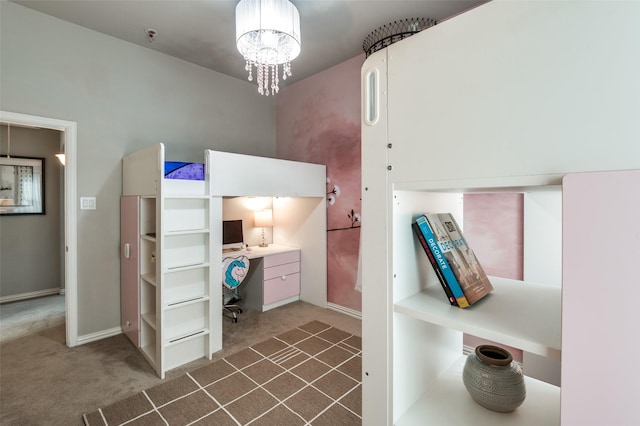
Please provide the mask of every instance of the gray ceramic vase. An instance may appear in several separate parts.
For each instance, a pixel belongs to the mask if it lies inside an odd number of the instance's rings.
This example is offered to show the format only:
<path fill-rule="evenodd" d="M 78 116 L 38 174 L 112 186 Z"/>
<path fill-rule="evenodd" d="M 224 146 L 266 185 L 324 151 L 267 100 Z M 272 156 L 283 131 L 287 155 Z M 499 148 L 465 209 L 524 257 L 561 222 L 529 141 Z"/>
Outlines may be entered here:
<path fill-rule="evenodd" d="M 511 354 L 505 349 L 491 345 L 480 345 L 475 348 L 475 353 L 468 356 L 463 371 L 463 381 L 467 390 L 475 401 L 482 406 L 488 409 L 499 412 L 509 412 L 513 411 L 522 404 L 526 396 L 526 390 L 522 370 L 519 365 L 514 362 Z"/>

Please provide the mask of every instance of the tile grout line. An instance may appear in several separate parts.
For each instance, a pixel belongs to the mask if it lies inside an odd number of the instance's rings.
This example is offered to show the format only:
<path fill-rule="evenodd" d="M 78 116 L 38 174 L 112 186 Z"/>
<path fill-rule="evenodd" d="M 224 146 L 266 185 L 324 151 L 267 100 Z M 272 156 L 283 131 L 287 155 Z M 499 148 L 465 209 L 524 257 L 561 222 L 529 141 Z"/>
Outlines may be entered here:
<path fill-rule="evenodd" d="M 325 395 L 329 397 L 333 402 L 326 407 L 326 408 L 319 413 L 312 419 L 309 422 L 311 423 L 319 417 L 326 412 L 332 407 L 336 405 L 340 405 L 345 409 L 354 414 L 358 418 L 362 419 L 362 416 L 356 413 L 348 407 L 341 403 L 339 399 L 333 398 L 325 394 Z M 356 388 L 362 384 L 359 381 L 356 385 L 347 392 L 343 394 L 341 398 L 345 396 L 356 389 Z M 323 392 L 316 388 L 320 392 L 324 394 Z M 311 386 L 313 385 L 308 385 Z"/>
<path fill-rule="evenodd" d="M 198 386 L 198 390 L 202 390 L 210 399 L 214 401 L 214 403 L 218 405 L 218 408 L 197 419 L 187 425 L 191 425 L 211 415 L 219 410 L 223 410 L 232 420 L 236 422 L 236 424 L 240 426 L 241 424 L 216 398 L 212 395 L 194 378 L 193 378 L 189 372 L 185 374 Z M 217 382 L 222 379 L 212 382 L 212 384 Z M 224 376 L 229 377 L 230 375 Z"/>
<path fill-rule="evenodd" d="M 159 406 L 156 405 L 147 394 L 146 390 L 144 390 L 141 392 L 151 405 L 152 409 L 145 412 L 137 416 L 127 420 L 124 422 L 119 424 L 118 426 L 122 426 L 128 424 L 153 412 L 156 412 L 166 425 L 169 425 L 168 421 L 164 417 L 159 411 L 158 409 L 167 404 Z"/>

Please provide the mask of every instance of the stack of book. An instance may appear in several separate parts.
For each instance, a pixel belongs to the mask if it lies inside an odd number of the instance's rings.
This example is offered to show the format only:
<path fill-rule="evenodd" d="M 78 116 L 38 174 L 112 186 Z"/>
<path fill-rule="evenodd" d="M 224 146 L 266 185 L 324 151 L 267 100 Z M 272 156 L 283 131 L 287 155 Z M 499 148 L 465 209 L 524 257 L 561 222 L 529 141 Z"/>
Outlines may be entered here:
<path fill-rule="evenodd" d="M 493 287 L 471 248 L 467 244 L 457 223 L 450 213 L 429 213 L 418 217 L 412 225 L 413 229 L 425 252 L 448 298 L 451 305 L 466 308 L 484 297 L 492 291 Z"/>

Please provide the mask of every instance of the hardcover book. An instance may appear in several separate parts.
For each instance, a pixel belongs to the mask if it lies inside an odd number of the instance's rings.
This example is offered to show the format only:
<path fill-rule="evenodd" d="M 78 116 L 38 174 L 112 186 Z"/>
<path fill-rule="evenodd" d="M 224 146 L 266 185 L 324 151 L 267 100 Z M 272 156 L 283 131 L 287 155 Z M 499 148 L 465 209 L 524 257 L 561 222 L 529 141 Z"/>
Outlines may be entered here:
<path fill-rule="evenodd" d="M 438 245 L 444 255 L 451 270 L 455 276 L 469 304 L 472 305 L 484 297 L 492 291 L 493 287 L 472 249 L 468 245 L 454 217 L 449 213 L 439 213 L 437 214 L 426 214 L 425 216 L 438 243 Z"/>
<path fill-rule="evenodd" d="M 458 306 L 457 302 L 442 273 L 425 239 L 423 234 L 418 225 L 416 221 L 412 225 L 413 230 L 430 262 L 433 269 L 440 282 L 443 289 L 451 305 Z"/>
<path fill-rule="evenodd" d="M 425 215 L 416 218 L 416 222 L 435 260 L 435 264 L 431 265 L 439 270 L 454 297 L 458 307 L 465 308 L 470 305 L 463 291 L 461 286 L 458 282 L 456 277 L 449 265 L 443 250 L 440 246 L 435 234 L 432 229 Z"/>

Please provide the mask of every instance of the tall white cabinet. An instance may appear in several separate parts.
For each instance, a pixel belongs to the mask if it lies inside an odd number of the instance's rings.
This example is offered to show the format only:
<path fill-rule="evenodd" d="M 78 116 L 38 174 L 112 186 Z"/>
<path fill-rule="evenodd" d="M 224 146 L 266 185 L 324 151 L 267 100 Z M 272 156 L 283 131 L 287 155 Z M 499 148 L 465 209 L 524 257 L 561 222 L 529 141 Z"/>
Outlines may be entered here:
<path fill-rule="evenodd" d="M 219 331 L 217 316 L 220 312 L 220 304 L 212 286 L 210 257 L 212 240 L 211 233 L 211 199 L 206 193 L 205 181 L 172 181 L 164 179 L 164 148 L 162 143 L 123 157 L 123 196 L 137 198 L 139 217 L 129 219 L 138 222 L 139 254 L 139 267 L 138 288 L 132 291 L 131 298 L 138 296 L 140 317 L 139 332 L 139 348 L 160 377 L 164 378 L 166 371 L 201 357 L 211 359 L 213 352 L 218 351 Z"/>
<path fill-rule="evenodd" d="M 624 303 L 602 303 L 621 293 L 636 301 L 640 295 L 632 266 L 640 258 L 640 223 L 632 218 L 640 212 L 640 4 L 631 2 L 490 2 L 371 55 L 362 67 L 362 277 L 363 277 L 363 425 L 589 425 L 590 424 L 632 424 L 635 419 L 634 404 L 630 400 L 639 379 L 637 370 L 628 369 L 624 361 L 639 349 L 634 325 L 640 322 L 640 314 L 624 307 Z M 563 197 L 563 288 L 544 284 L 492 278 L 495 289 L 489 298 L 465 310 L 450 307 L 420 247 L 414 240 L 410 222 L 424 212 L 452 211 L 463 227 L 462 193 L 556 191 Z M 511 414 L 496 413 L 478 406 L 467 393 L 461 379 L 463 365 L 462 333 L 503 343 L 562 363 L 562 386 L 555 386 L 527 377 L 527 398 L 524 404 Z M 606 282 L 609 265 L 595 257 L 606 233 L 607 242 L 623 249 L 616 250 L 616 273 L 614 282 Z M 619 362 L 607 364 L 606 371 L 594 366 L 597 358 L 593 350 L 601 341 L 614 351 Z M 603 222 L 622 210 L 627 234 L 605 232 L 594 238 L 592 232 L 608 228 Z M 605 404 L 597 400 L 610 394 Z"/>

